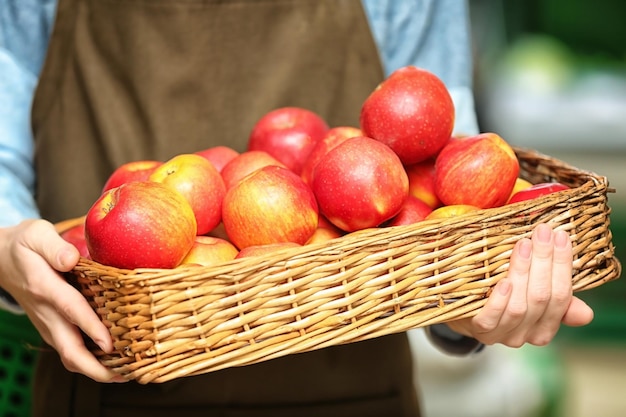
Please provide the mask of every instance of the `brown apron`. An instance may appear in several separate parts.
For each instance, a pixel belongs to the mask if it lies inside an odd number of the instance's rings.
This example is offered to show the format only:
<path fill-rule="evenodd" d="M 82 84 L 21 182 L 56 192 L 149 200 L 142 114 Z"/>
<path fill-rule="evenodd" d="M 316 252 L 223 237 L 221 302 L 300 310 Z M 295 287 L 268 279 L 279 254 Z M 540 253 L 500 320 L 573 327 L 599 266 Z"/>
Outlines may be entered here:
<path fill-rule="evenodd" d="M 264 113 L 281 106 L 301 106 L 319 113 L 331 126 L 346 125 L 358 126 L 360 105 L 384 75 L 360 0 L 60 0 L 53 34 L 33 107 L 33 126 L 36 143 L 37 199 L 43 217 L 53 222 L 84 214 L 96 199 L 108 175 L 120 164 L 136 159 L 167 159 L 179 153 L 191 152 L 223 143 L 243 152 L 252 126 Z M 411 354 L 405 333 L 359 343 L 329 348 L 161 384 L 100 384 L 64 370 L 55 352 L 43 351 L 35 377 L 34 415 L 40 417 L 266 416 L 415 416 L 419 414 L 412 378 Z"/>

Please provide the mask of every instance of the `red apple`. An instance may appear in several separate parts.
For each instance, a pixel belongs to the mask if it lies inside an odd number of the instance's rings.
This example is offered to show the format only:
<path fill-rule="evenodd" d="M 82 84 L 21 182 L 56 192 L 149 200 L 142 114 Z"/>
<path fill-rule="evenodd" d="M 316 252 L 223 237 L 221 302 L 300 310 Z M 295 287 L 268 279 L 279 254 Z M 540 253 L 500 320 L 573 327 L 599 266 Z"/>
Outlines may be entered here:
<path fill-rule="evenodd" d="M 426 220 L 435 219 L 443 219 L 455 217 L 468 213 L 475 211 L 480 210 L 480 208 L 475 206 L 462 204 L 458 204 L 456 205 L 442 206 L 434 210 L 428 215 L 426 216 Z"/>
<path fill-rule="evenodd" d="M 248 150 L 258 150 L 267 152 L 282 163 L 289 169 L 299 175 L 305 162 L 315 143 L 325 135 L 329 128 L 325 120 L 315 113 L 307 109 L 296 107 L 282 107 L 269 112 L 259 119 L 251 131 L 248 144 Z"/>
<path fill-rule="evenodd" d="M 532 185 L 529 187 L 521 190 L 512 195 L 508 203 L 511 204 L 522 201 L 530 200 L 546 195 L 560 191 L 570 189 L 570 187 L 564 184 L 556 182 L 551 182 L 547 183 L 541 183 Z"/>
<path fill-rule="evenodd" d="M 103 264 L 124 269 L 147 268 L 173 268 L 179 265 L 193 245 L 196 234 L 196 221 L 192 208 L 182 195 L 165 184 L 149 181 L 127 183 L 105 192 L 92 206 L 87 213 L 85 223 L 85 234 L 89 251 L 93 260 Z"/>
<path fill-rule="evenodd" d="M 196 217 L 198 235 L 204 235 L 214 228 L 220 223 L 222 202 L 225 194 L 225 185 L 219 172 L 209 161 L 199 155 L 193 154 L 180 154 L 163 163 L 150 175 L 149 180 L 162 183 L 181 193 L 189 202 Z"/>
<path fill-rule="evenodd" d="M 85 228 L 84 221 L 62 232 L 60 236 L 66 241 L 70 243 L 75 246 L 78 250 L 81 256 L 89 259 L 90 257 L 89 251 L 87 245 L 85 234 Z"/>
<path fill-rule="evenodd" d="M 312 188 L 318 202 L 321 213 L 332 223 L 341 229 L 348 232 L 378 226 L 398 213 L 408 195 L 408 177 L 398 156 L 386 145 L 373 139 L 361 136 L 348 139 L 327 153 L 318 163 L 313 176 Z"/>
<path fill-rule="evenodd" d="M 238 250 L 232 243 L 227 240 L 220 238 L 208 236 L 196 236 L 193 246 L 181 262 L 181 264 L 196 264 L 204 266 L 211 266 L 220 264 L 234 259 L 238 254 Z"/>
<path fill-rule="evenodd" d="M 125 183 L 133 181 L 146 181 L 156 167 L 160 166 L 162 162 L 154 160 L 140 160 L 138 161 L 132 161 L 121 165 L 116 169 L 112 173 L 107 180 L 103 188 L 102 193 L 110 189 L 115 188 Z"/>
<path fill-rule="evenodd" d="M 389 221 L 385 223 L 385 226 L 393 226 L 408 225 L 416 223 L 425 219 L 433 210 L 430 206 L 423 201 L 413 195 L 409 195 L 398 214 Z"/>
<path fill-rule="evenodd" d="M 353 137 L 362 136 L 362 131 L 358 128 L 347 126 L 339 126 L 330 129 L 323 138 L 320 139 L 314 146 L 304 164 L 300 175 L 307 184 L 311 184 L 313 172 L 319 161 L 326 153 L 346 140 Z"/>
<path fill-rule="evenodd" d="M 271 244 L 255 245 L 246 247 L 241 250 L 236 257 L 237 259 L 247 257 L 260 256 L 273 253 L 277 251 L 290 248 L 300 247 L 303 245 L 293 242 L 280 242 Z"/>
<path fill-rule="evenodd" d="M 286 168 L 286 166 L 268 153 L 264 151 L 244 151 L 225 165 L 221 172 L 222 178 L 227 189 L 229 189 L 244 177 L 257 170 L 266 166 L 278 166 Z"/>
<path fill-rule="evenodd" d="M 484 133 L 451 142 L 438 155 L 435 165 L 435 192 L 444 205 L 466 204 L 484 208 L 492 208 L 504 205 L 508 200 L 519 173 L 519 162 L 511 146 L 495 133 Z"/>
<path fill-rule="evenodd" d="M 432 73 L 423 69 L 408 65 L 395 71 L 377 87 L 363 103 L 360 115 L 360 124 L 364 135 L 385 143 L 396 153 L 405 165 L 411 165 L 434 156 L 446 143 L 451 138 L 455 117 L 455 111 L 452 99 L 442 80 Z"/>
<path fill-rule="evenodd" d="M 442 205 L 435 191 L 435 159 L 429 157 L 429 159 L 405 167 L 409 181 L 409 194 L 420 199 L 429 206 L 434 209 Z"/>
<path fill-rule="evenodd" d="M 224 199 L 222 219 L 226 232 L 232 242 L 241 250 L 249 246 L 285 242 L 294 242 L 303 245 L 311 236 L 317 227 L 318 221 L 318 207 L 311 189 L 305 184 L 299 176 L 286 168 L 275 166 L 267 166 L 250 174 L 229 189 Z"/>
<path fill-rule="evenodd" d="M 194 153 L 201 156 L 205 158 L 212 163 L 215 168 L 220 172 L 227 163 L 234 158 L 239 155 L 239 152 L 227 146 L 214 146 Z"/>

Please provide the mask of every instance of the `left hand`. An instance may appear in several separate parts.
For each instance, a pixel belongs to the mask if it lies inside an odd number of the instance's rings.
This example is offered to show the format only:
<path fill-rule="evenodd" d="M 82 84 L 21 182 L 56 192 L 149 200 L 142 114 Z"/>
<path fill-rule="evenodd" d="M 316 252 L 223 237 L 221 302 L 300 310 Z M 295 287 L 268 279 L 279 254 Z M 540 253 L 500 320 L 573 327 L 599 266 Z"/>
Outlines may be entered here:
<path fill-rule="evenodd" d="M 477 315 L 471 318 L 448 322 L 449 327 L 456 332 L 472 337 L 487 345 L 498 343 L 511 347 L 520 347 L 527 343 L 539 346 L 547 345 L 554 338 L 561 324 L 572 326 L 584 326 L 593 320 L 593 310 L 580 299 L 572 295 L 572 246 L 567 231 L 553 231 L 548 224 L 538 224 L 533 233 L 531 239 L 524 238 L 517 242 L 512 254 L 507 277 L 498 282 L 484 307 Z"/>

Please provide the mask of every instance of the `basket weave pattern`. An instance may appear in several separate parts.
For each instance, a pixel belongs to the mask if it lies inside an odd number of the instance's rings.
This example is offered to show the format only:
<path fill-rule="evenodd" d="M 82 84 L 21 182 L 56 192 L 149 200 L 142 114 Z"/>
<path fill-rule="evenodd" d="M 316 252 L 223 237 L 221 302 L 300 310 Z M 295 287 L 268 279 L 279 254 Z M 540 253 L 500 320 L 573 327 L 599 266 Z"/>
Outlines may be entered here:
<path fill-rule="evenodd" d="M 607 202 L 608 180 L 531 150 L 516 148 L 523 177 L 533 183 L 556 181 L 569 185 L 571 189 L 532 200 L 443 220 L 429 220 L 414 225 L 358 231 L 326 243 L 285 250 L 268 255 L 238 259 L 219 266 L 179 268 L 174 270 L 119 270 L 83 258 L 67 278 L 77 285 L 110 330 L 114 340 L 114 353 L 106 354 L 93 347 L 93 351 L 104 365 L 140 383 L 159 382 L 267 360 L 290 354 L 358 341 L 475 315 L 484 304 L 491 289 L 507 272 L 511 252 L 518 239 L 529 236 L 537 223 L 546 222 L 570 234 L 575 257 L 572 281 L 575 291 L 587 290 L 619 277 L 622 267 L 614 255 Z"/>

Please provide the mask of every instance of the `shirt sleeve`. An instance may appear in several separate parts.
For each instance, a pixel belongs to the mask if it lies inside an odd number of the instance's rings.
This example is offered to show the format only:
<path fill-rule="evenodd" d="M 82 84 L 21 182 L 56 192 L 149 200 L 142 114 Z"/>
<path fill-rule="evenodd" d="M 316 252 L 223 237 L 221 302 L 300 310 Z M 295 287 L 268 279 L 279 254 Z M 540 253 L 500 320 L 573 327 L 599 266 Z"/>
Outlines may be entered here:
<path fill-rule="evenodd" d="M 0 227 L 15 225 L 25 218 L 39 217 L 34 198 L 34 190 L 35 178 L 33 166 L 33 142 L 30 129 L 30 109 L 33 91 L 36 81 L 35 76 L 19 66 L 6 50 L 0 49 Z"/>
<path fill-rule="evenodd" d="M 30 125 L 30 110 L 40 68 L 43 62 L 56 7 L 56 0 L 7 0 L 0 2 L 0 227 L 12 226 L 27 218 L 38 218 L 39 214 L 34 198 L 35 176 L 33 161 L 34 155 L 34 145 Z M 23 315 L 23 310 L 15 302 L 9 294 L 0 289 L 0 309 Z"/>
<path fill-rule="evenodd" d="M 27 218 L 40 217 L 34 200 L 35 177 L 33 162 L 34 146 L 30 124 L 30 110 L 39 72 L 43 62 L 56 7 L 56 0 L 8 0 L 0 2 L 0 227 L 4 227 L 14 225 Z"/>
<path fill-rule="evenodd" d="M 455 104 L 455 126 L 453 134 L 462 135 L 470 135 L 478 133 L 478 125 L 476 116 L 472 86 L 473 69 L 470 25 L 468 3 L 462 0 L 363 0 L 363 5 L 369 20 L 373 36 L 377 44 L 386 75 L 406 65 L 413 65 L 433 72 L 445 83 Z"/>

